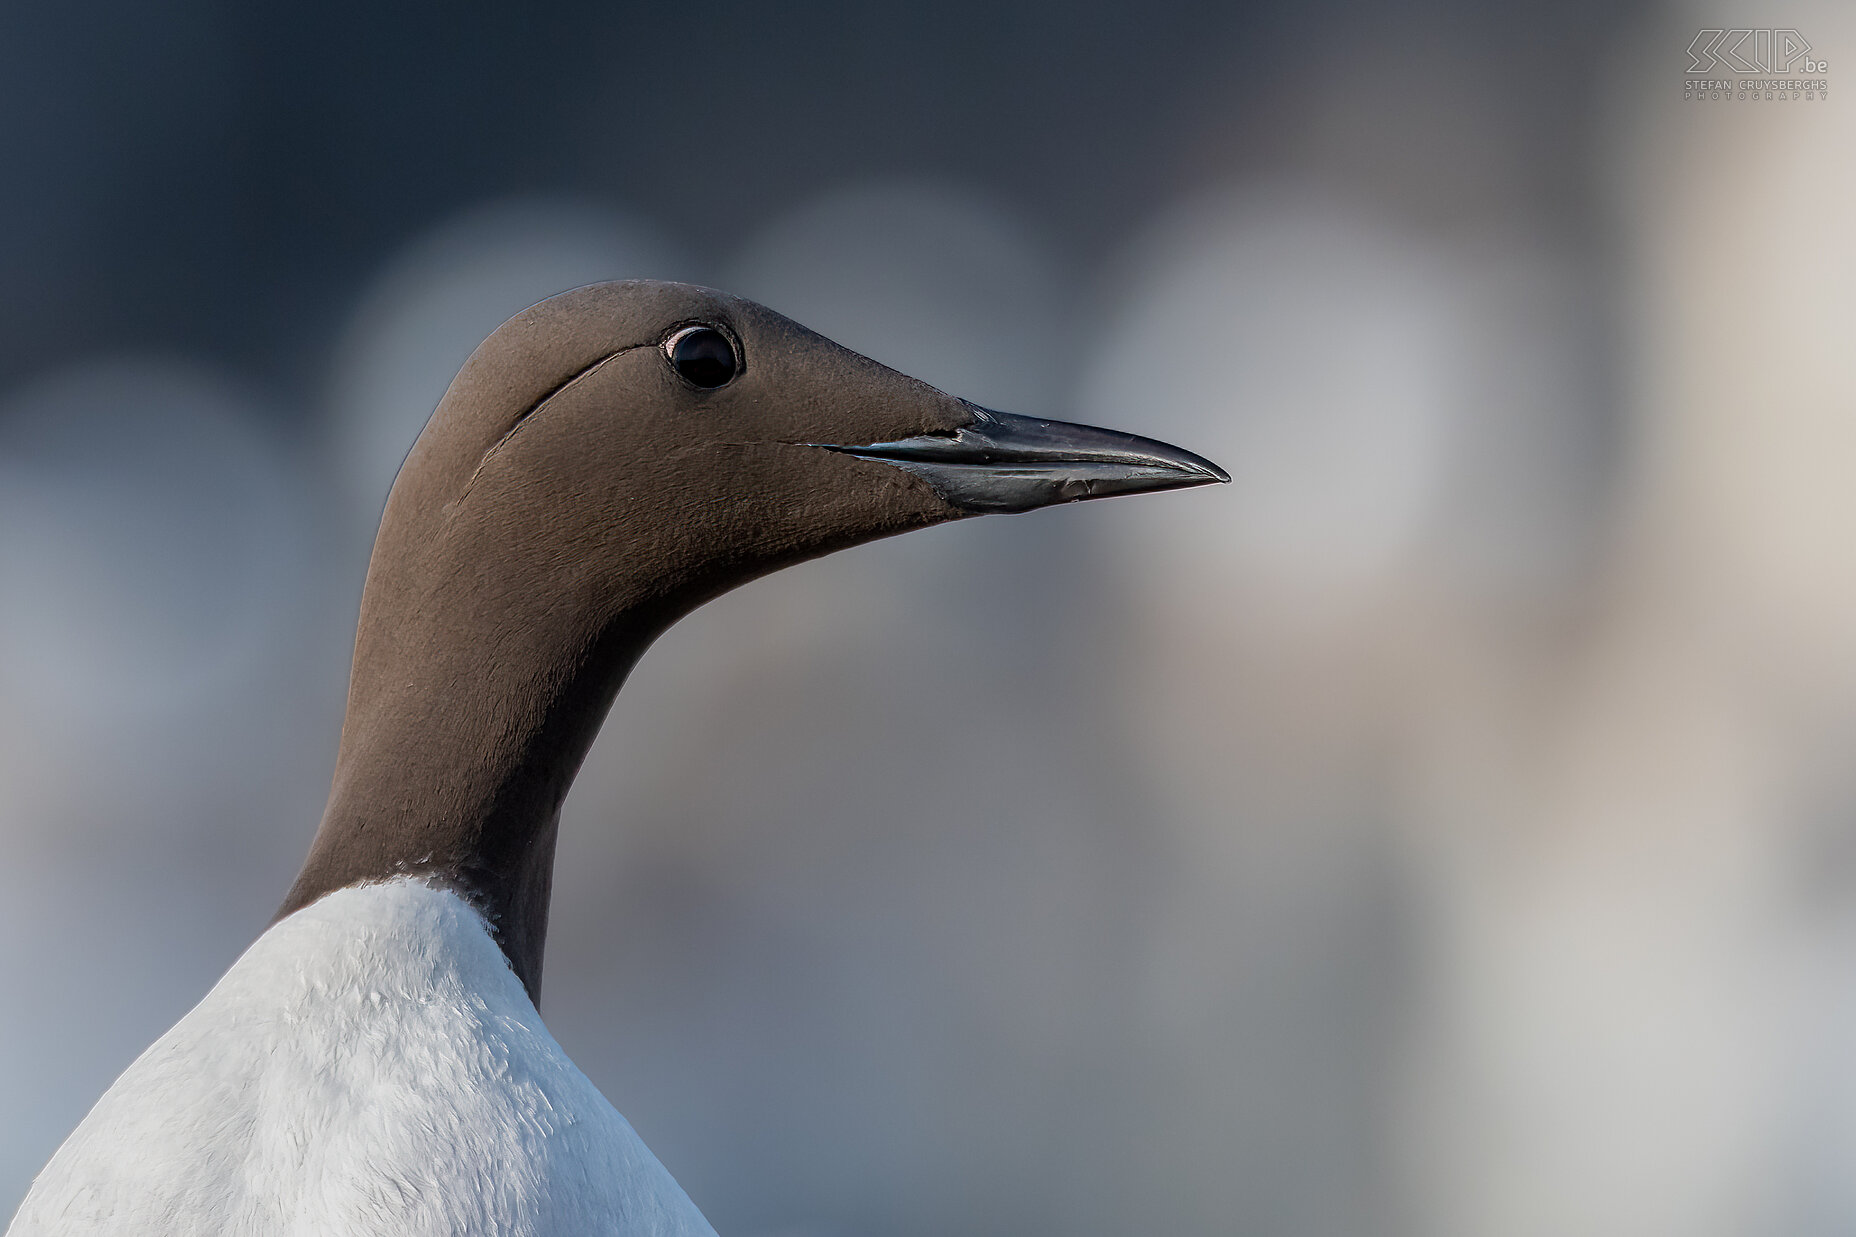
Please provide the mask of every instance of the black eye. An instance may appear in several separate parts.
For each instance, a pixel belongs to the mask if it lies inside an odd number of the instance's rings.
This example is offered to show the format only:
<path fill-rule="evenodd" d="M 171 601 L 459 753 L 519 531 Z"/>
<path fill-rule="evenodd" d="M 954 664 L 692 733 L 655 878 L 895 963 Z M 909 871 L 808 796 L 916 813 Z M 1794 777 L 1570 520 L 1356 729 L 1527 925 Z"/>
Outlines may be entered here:
<path fill-rule="evenodd" d="M 665 342 L 665 352 L 672 367 L 687 381 L 700 388 L 711 389 L 725 385 L 738 373 L 740 366 L 730 337 L 712 327 L 698 325 L 681 328 Z"/>

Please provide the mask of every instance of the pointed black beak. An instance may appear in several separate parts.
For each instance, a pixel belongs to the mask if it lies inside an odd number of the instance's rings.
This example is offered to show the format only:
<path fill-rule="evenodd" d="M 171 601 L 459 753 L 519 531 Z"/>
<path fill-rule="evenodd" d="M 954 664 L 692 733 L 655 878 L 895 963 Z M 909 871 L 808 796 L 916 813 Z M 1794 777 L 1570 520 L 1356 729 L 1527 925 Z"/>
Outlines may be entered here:
<path fill-rule="evenodd" d="M 951 434 L 933 434 L 868 445 L 813 444 L 856 457 L 891 464 L 923 478 L 950 504 L 977 513 L 1017 513 L 1055 504 L 1116 495 L 1176 489 L 1230 481 L 1227 472 L 1200 456 L 1165 442 L 1107 429 L 1005 413 L 973 406 L 975 420 Z"/>

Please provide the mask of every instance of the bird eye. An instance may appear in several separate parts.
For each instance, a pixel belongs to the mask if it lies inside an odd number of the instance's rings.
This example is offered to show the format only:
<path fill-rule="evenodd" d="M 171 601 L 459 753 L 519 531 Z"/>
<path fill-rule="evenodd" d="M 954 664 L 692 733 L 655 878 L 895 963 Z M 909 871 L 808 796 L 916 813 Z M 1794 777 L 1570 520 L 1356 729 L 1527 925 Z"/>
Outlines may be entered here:
<path fill-rule="evenodd" d="M 678 330 L 665 342 L 664 349 L 669 362 L 679 375 L 696 387 L 714 389 L 726 384 L 738 374 L 740 365 L 732 340 L 717 328 L 703 325 L 692 325 Z"/>

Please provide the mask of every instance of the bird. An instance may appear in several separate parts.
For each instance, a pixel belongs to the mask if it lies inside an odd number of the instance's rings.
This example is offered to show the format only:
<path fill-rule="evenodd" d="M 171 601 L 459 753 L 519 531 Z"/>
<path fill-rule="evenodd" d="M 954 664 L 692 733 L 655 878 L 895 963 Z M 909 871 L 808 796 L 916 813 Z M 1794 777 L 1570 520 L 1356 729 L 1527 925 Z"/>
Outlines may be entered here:
<path fill-rule="evenodd" d="M 1192 452 L 1137 435 L 986 409 L 883 366 L 749 300 L 687 284 L 632 279 L 577 288 L 518 312 L 467 359 L 406 458 L 386 503 L 361 599 L 347 703 L 328 802 L 304 864 L 274 920 L 199 1003 L 125 1070 L 40 1171 L 8 1229 L 9 1237 L 280 1234 L 715 1237 L 700 1210 L 548 1031 L 538 1011 L 555 844 L 562 801 L 627 674 L 659 633 L 702 603 L 763 574 L 852 545 L 979 514 L 1022 512 L 1071 501 L 1229 481 L 1226 472 Z"/>

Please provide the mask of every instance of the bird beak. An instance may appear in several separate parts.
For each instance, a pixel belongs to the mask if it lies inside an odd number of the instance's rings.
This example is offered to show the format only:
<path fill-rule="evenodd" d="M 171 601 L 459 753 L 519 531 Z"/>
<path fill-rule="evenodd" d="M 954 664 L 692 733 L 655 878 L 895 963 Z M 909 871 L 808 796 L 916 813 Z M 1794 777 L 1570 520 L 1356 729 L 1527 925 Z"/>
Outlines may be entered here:
<path fill-rule="evenodd" d="M 923 478 L 950 504 L 975 513 L 1017 513 L 1061 503 L 1124 494 L 1169 490 L 1230 481 L 1229 474 L 1207 459 L 1167 443 L 1117 431 L 990 410 L 971 405 L 974 421 L 955 431 L 867 445 L 811 444 L 859 458 L 891 464 Z"/>

